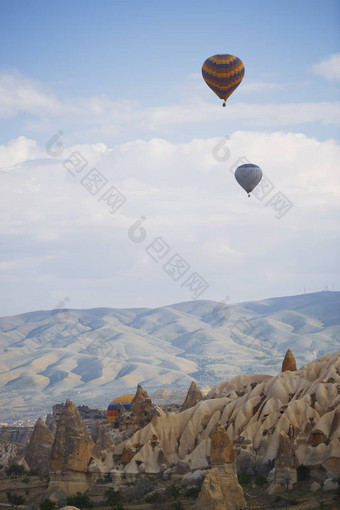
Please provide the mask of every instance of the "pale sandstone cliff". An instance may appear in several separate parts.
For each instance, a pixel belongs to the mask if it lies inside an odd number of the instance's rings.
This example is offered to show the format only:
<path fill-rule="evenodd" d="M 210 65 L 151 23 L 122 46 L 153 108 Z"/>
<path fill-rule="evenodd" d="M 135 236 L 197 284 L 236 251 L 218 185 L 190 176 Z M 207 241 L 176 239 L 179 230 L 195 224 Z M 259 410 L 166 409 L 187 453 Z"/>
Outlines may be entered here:
<path fill-rule="evenodd" d="M 205 400 L 179 414 L 167 414 L 163 416 L 155 416 L 147 426 L 135 432 L 131 438 L 102 452 L 101 458 L 95 461 L 98 470 L 123 469 L 125 473 L 135 474 L 142 473 L 157 473 L 165 470 L 181 461 L 181 469 L 191 470 L 208 468 L 210 452 L 210 433 L 219 420 L 224 425 L 235 446 L 238 456 L 238 465 L 247 464 L 253 461 L 262 462 L 276 459 L 279 450 L 280 434 L 290 432 L 292 436 L 292 448 L 299 464 L 321 466 L 332 476 L 338 476 L 340 472 L 340 430 L 339 426 L 340 400 L 340 353 L 333 353 L 306 365 L 296 371 L 286 371 L 274 377 L 266 375 L 237 376 L 230 381 L 221 383 L 211 390 Z"/>

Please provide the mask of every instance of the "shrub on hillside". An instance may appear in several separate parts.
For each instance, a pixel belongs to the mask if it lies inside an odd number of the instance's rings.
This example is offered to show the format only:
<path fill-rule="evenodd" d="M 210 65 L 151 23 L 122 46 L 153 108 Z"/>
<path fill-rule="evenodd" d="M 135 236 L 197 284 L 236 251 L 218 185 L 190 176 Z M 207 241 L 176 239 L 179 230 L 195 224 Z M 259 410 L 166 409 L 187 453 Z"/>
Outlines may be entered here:
<path fill-rule="evenodd" d="M 267 483 L 267 481 L 265 477 L 261 475 L 257 475 L 254 480 L 255 484 L 256 485 L 262 487 Z"/>
<path fill-rule="evenodd" d="M 15 464 L 11 464 L 6 470 L 7 476 L 14 477 L 16 477 L 21 476 L 25 474 L 25 470 L 23 466 L 21 465 Z"/>
<path fill-rule="evenodd" d="M 180 488 L 176 485 L 172 485 L 168 487 L 167 486 L 166 492 L 170 499 L 175 499 L 176 501 L 179 497 L 181 492 Z"/>
<path fill-rule="evenodd" d="M 55 504 L 57 503 L 47 498 L 38 506 L 40 506 L 40 510 L 56 510 L 57 505 Z"/>
<path fill-rule="evenodd" d="M 243 472 L 238 475 L 238 477 L 239 483 L 243 486 L 249 485 L 252 481 L 253 478 L 252 475 L 246 472 Z"/>
<path fill-rule="evenodd" d="M 9 503 L 17 510 L 18 505 L 23 505 L 25 502 L 25 498 L 22 496 L 12 493 L 9 491 L 7 491 L 7 498 Z"/>
<path fill-rule="evenodd" d="M 91 508 L 94 506 L 93 505 L 89 498 L 89 495 L 85 493 L 83 494 L 79 492 L 78 491 L 76 495 L 68 496 L 66 500 L 66 505 L 75 506 L 82 510 L 85 508 Z"/>
<path fill-rule="evenodd" d="M 201 490 L 199 486 L 195 486 L 190 488 L 185 492 L 185 497 L 190 498 L 196 499 L 198 496 Z"/>
<path fill-rule="evenodd" d="M 122 507 L 122 495 L 120 491 L 116 490 L 112 487 L 110 487 L 105 493 L 105 504 L 116 510 L 120 510 L 120 507 Z"/>

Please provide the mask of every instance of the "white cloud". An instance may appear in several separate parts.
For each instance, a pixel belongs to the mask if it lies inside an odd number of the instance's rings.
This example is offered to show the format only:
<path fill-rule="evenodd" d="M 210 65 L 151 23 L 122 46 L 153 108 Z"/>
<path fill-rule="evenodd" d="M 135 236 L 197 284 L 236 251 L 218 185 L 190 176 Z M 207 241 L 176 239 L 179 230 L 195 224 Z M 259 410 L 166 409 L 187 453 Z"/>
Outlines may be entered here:
<path fill-rule="evenodd" d="M 328 58 L 317 64 L 312 67 L 313 72 L 325 78 L 330 81 L 340 82 L 340 53 L 332 55 Z"/>
<path fill-rule="evenodd" d="M 0 73 L 0 118 L 8 118 L 13 116 L 21 111 L 39 115 L 47 115 L 56 114 L 60 108 L 60 102 L 54 96 L 43 91 L 43 86 L 38 82 L 23 76 L 17 72 L 11 73 Z"/>
<path fill-rule="evenodd" d="M 42 150 L 38 148 L 36 141 L 22 136 L 18 138 L 10 141 L 8 144 L 0 146 L 0 169 L 4 170 L 4 169 L 12 167 L 19 163 L 30 160 L 36 159 L 43 154 Z"/>
<path fill-rule="evenodd" d="M 22 154 L 29 154 L 28 161 L 19 162 L 14 159 L 11 170 L 0 174 L 0 213 L 3 219 L 0 235 L 2 239 L 1 259 L 4 263 L 1 290 L 4 311 L 54 307 L 56 296 L 70 296 L 73 306 L 148 306 L 192 299 L 190 293 L 178 282 L 173 281 L 162 268 L 168 256 L 157 263 L 144 251 L 154 238 L 161 237 L 170 247 L 169 257 L 177 252 L 190 264 L 190 271 L 198 271 L 211 285 L 204 298 L 220 299 L 229 294 L 233 301 L 298 292 L 300 280 L 306 280 L 309 290 L 328 272 L 333 279 L 336 270 L 334 241 L 338 235 L 340 146 L 331 140 L 322 142 L 302 134 L 236 131 L 226 143 L 230 150 L 230 158 L 222 163 L 213 158 L 214 149 L 221 139 L 196 139 L 186 143 L 172 143 L 164 139 L 138 140 L 109 148 L 102 144 L 66 147 L 58 160 L 49 157 L 31 140 L 22 138 L 0 148 L 0 154 L 9 154 L 10 147 L 21 146 Z M 261 166 L 274 187 L 264 199 L 248 198 L 233 178 L 230 167 L 242 156 Z M 108 179 L 104 191 L 92 196 L 79 181 L 94 166 Z M 99 198 L 112 185 L 127 197 L 126 203 L 112 216 L 108 211 L 108 204 Z M 79 151 L 88 161 L 87 169 L 73 177 L 61 164 L 72 151 Z M 279 221 L 277 213 L 268 200 L 281 191 L 293 204 L 292 209 Z M 144 242 L 132 242 L 127 231 L 142 216 L 146 218 L 143 224 L 146 234 Z M 310 254 L 306 259 L 298 254 L 307 250 Z M 13 160 L 8 155 L 7 166 Z M 12 257 L 15 264 L 7 264 Z"/>
<path fill-rule="evenodd" d="M 8 118 L 22 112 L 30 114 L 29 118 L 25 117 L 25 130 L 37 132 L 50 132 L 61 128 L 76 140 L 91 141 L 95 139 L 110 140 L 119 138 L 121 140 L 152 136 L 167 136 L 170 129 L 185 130 L 190 123 L 195 128 L 206 125 L 225 126 L 226 122 L 233 123 L 233 128 L 248 129 L 254 127 L 276 128 L 284 126 L 294 126 L 307 123 L 317 123 L 338 125 L 340 121 L 340 102 L 271 103 L 263 104 L 246 103 L 229 101 L 226 108 L 222 108 L 218 102 L 207 102 L 198 94 L 194 100 L 188 96 L 179 104 L 153 107 L 144 107 L 137 101 L 113 101 L 105 96 L 78 98 L 59 99 L 49 92 L 45 91 L 43 85 L 18 74 L 19 73 L 0 75 L 0 116 Z M 276 83 L 249 82 L 243 88 L 243 94 L 251 91 L 268 90 L 278 87 Z M 198 87 L 205 85 L 200 83 Z"/>

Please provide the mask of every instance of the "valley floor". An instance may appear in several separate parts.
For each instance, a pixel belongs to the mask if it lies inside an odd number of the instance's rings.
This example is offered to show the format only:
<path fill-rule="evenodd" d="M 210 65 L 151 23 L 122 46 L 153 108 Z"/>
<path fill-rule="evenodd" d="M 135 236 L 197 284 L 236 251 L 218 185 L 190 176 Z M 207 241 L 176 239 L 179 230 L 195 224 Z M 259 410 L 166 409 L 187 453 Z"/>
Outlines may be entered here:
<path fill-rule="evenodd" d="M 300 482 L 295 489 L 283 494 L 273 495 L 268 495 L 266 491 L 267 487 L 249 486 L 244 487 L 244 491 L 248 507 L 248 510 L 270 510 L 283 509 L 306 510 L 340 510 L 340 500 L 339 495 L 336 491 L 312 493 L 309 488 L 312 481 Z M 29 477 L 27 483 L 27 477 L 23 479 L 13 479 L 9 478 L 0 480 L 0 508 L 11 508 L 7 501 L 7 491 L 23 496 L 27 502 L 18 509 L 30 509 L 35 510 L 39 507 L 39 503 L 44 499 L 48 484 L 48 478 L 41 479 L 38 477 Z M 161 504 L 150 504 L 143 501 L 131 503 L 124 503 L 124 510 L 173 510 L 173 506 L 174 500 Z M 179 498 L 184 510 L 194 510 L 195 504 L 195 500 L 187 498 Z M 93 510 L 110 510 L 109 506 L 94 504 Z M 107 484 L 105 490 L 111 485 Z"/>

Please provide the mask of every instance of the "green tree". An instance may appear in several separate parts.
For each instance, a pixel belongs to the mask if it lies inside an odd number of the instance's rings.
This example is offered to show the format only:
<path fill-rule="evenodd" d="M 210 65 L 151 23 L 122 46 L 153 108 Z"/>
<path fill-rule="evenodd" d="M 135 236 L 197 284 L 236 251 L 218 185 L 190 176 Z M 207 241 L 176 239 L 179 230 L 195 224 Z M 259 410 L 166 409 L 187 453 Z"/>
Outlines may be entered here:
<path fill-rule="evenodd" d="M 188 489 L 185 494 L 185 497 L 190 498 L 196 499 L 198 496 L 200 492 L 200 488 L 199 486 L 195 486 Z"/>
<path fill-rule="evenodd" d="M 105 504 L 109 506 L 115 510 L 120 510 L 121 507 L 122 509 L 122 496 L 119 490 L 115 490 L 114 488 L 110 487 L 105 493 Z"/>
<path fill-rule="evenodd" d="M 78 494 L 67 497 L 66 504 L 67 505 L 75 506 L 82 510 L 85 508 L 92 508 L 93 506 L 89 498 L 89 495 L 85 493 L 83 494 L 79 492 L 76 493 Z"/>
<path fill-rule="evenodd" d="M 180 494 L 180 488 L 176 485 L 172 485 L 168 487 L 166 491 L 168 496 L 172 499 L 178 500 L 177 499 L 179 498 Z"/>
<path fill-rule="evenodd" d="M 256 485 L 262 487 L 267 483 L 267 481 L 265 477 L 261 475 L 256 475 L 254 480 L 255 484 Z"/>
<path fill-rule="evenodd" d="M 152 508 L 156 510 L 162 510 L 166 508 L 168 508 L 167 499 L 167 495 L 166 491 L 161 491 L 163 492 L 157 492 L 150 495 L 145 499 L 145 501 L 152 504 Z"/>
<path fill-rule="evenodd" d="M 56 503 L 53 501 L 47 498 L 38 506 L 40 506 L 40 510 L 56 510 Z"/>
<path fill-rule="evenodd" d="M 238 479 L 239 483 L 243 486 L 249 485 L 252 481 L 252 475 L 246 472 L 243 472 L 238 475 Z"/>
<path fill-rule="evenodd" d="M 7 498 L 9 503 L 17 510 L 18 505 L 23 505 L 25 502 L 25 498 L 22 496 L 12 493 L 9 491 L 7 491 Z"/>
<path fill-rule="evenodd" d="M 25 470 L 23 466 L 21 465 L 15 464 L 13 464 L 7 468 L 6 472 L 8 476 L 15 477 L 20 476 L 25 474 Z"/>

